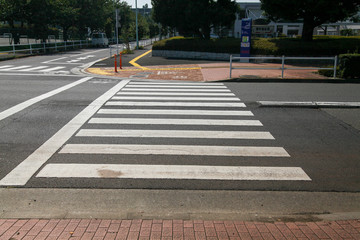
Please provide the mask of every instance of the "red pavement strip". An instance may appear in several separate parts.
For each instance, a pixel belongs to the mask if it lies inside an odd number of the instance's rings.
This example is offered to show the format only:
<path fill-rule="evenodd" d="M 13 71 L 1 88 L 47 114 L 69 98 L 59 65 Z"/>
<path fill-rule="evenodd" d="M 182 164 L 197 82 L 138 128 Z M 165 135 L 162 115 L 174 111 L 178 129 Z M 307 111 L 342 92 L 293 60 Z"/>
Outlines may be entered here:
<path fill-rule="evenodd" d="M 86 240 L 91 239 L 97 240 L 132 239 L 146 240 L 158 239 L 165 240 L 170 239 L 209 240 L 224 239 L 234 240 L 239 239 L 257 239 L 261 240 L 278 239 L 360 239 L 360 220 L 355 220 L 324 222 L 277 222 L 273 223 L 263 222 L 221 221 L 206 221 L 162 220 L 110 220 L 88 219 L 53 219 L 49 220 L 37 219 L 0 219 L 0 240 L 13 240 L 17 239 L 30 240 L 46 239 L 50 240 L 77 239 L 82 239 Z"/>

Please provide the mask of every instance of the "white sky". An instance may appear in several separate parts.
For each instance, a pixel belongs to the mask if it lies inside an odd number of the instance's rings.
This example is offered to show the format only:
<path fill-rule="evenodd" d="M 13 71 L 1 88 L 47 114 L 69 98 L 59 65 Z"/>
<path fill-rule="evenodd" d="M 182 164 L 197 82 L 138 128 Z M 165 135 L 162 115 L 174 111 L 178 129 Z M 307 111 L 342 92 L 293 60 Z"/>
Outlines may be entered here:
<path fill-rule="evenodd" d="M 142 8 L 142 6 L 145 6 L 143 5 L 148 4 L 150 8 L 152 6 L 151 4 L 151 0 L 137 0 L 138 8 Z M 135 0 L 125 0 L 126 2 L 134 8 L 135 8 Z"/>

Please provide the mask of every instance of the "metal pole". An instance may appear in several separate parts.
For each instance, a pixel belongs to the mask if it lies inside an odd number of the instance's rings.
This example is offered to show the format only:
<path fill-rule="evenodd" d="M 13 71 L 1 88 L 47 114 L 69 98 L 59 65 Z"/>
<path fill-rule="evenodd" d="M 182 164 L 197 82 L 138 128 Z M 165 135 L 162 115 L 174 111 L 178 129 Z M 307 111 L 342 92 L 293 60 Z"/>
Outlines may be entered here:
<path fill-rule="evenodd" d="M 334 77 L 333 75 L 334 79 L 336 78 L 337 70 L 337 65 L 338 57 L 336 54 L 334 61 Z"/>
<path fill-rule="evenodd" d="M 13 42 L 13 52 L 14 58 L 16 56 L 15 45 Z"/>
<path fill-rule="evenodd" d="M 118 45 L 119 44 L 118 37 L 118 27 L 119 29 L 118 22 L 118 9 L 114 10 L 116 11 L 116 54 L 119 54 L 119 50 Z"/>
<path fill-rule="evenodd" d="M 32 47 L 30 42 L 29 46 L 30 44 L 30 53 L 32 56 Z"/>
<path fill-rule="evenodd" d="M 230 77 L 229 77 L 231 80 L 232 76 L 232 55 L 230 55 Z"/>
<path fill-rule="evenodd" d="M 284 70 L 285 61 L 285 57 L 283 54 L 282 59 L 282 74 L 281 78 L 283 79 L 284 77 L 284 72 L 285 68 Z"/>
<path fill-rule="evenodd" d="M 137 4 L 137 0 L 135 0 L 136 12 L 136 45 L 138 50 L 139 48 L 139 43 L 138 28 L 138 11 Z"/>

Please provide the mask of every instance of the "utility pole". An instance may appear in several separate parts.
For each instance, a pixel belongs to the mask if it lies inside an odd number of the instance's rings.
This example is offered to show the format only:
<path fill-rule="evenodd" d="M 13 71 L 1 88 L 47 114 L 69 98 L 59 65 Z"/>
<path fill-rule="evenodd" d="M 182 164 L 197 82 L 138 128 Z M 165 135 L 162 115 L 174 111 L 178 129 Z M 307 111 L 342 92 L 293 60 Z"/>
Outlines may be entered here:
<path fill-rule="evenodd" d="M 119 41 L 118 36 L 119 20 L 119 9 L 114 10 L 116 11 L 116 45 L 117 43 L 116 47 L 117 51 L 117 56 L 119 53 L 119 46 L 118 48 Z"/>
<path fill-rule="evenodd" d="M 136 47 L 137 45 L 136 49 L 139 49 L 139 43 L 138 28 L 138 13 L 137 0 L 135 0 L 136 14 Z"/>

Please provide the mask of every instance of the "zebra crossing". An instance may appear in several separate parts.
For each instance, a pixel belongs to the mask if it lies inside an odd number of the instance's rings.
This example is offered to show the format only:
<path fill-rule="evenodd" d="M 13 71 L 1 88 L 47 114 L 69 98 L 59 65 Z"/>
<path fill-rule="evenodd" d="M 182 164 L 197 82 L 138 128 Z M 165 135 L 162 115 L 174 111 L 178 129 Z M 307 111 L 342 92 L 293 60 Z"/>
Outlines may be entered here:
<path fill-rule="evenodd" d="M 44 73 L 63 72 L 61 73 L 66 72 L 62 70 L 67 67 L 61 66 L 38 66 L 24 65 L 20 66 L 10 65 L 3 65 L 5 66 L 0 66 L 0 72 L 17 72 L 21 73 L 28 72 Z"/>
<path fill-rule="evenodd" d="M 285 166 L 271 166 L 267 164 L 256 166 L 243 165 L 242 161 L 247 158 L 255 159 L 259 162 L 280 159 L 290 160 L 291 156 L 282 146 L 276 146 L 276 140 L 271 133 L 265 130 L 263 125 L 241 100 L 237 97 L 223 83 L 188 83 L 166 82 L 145 82 L 132 80 L 119 91 L 110 97 L 70 139 L 63 144 L 57 154 L 57 163 L 48 161 L 42 169 L 36 174 L 36 178 L 61 178 L 122 179 L 193 180 L 246 181 L 312 181 L 301 167 Z M 127 156 L 152 156 L 146 163 L 123 163 Z M 65 161 L 61 163 L 60 158 L 76 158 L 80 156 L 91 156 L 94 162 L 85 162 L 77 163 Z M 230 158 L 236 160 L 237 164 L 225 166 L 220 162 L 225 158 Z M 167 161 L 167 165 L 151 162 L 158 157 Z M 179 164 L 174 156 L 188 159 L 186 164 Z M 190 163 L 194 157 L 202 157 L 202 164 Z M 119 163 L 107 162 L 109 157 L 117 159 Z"/>

